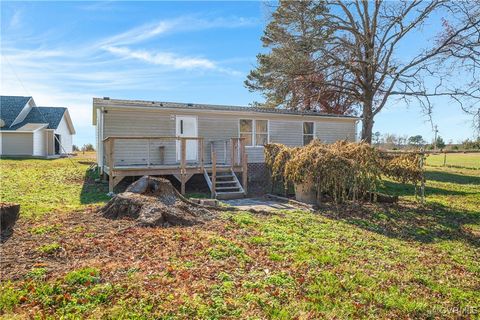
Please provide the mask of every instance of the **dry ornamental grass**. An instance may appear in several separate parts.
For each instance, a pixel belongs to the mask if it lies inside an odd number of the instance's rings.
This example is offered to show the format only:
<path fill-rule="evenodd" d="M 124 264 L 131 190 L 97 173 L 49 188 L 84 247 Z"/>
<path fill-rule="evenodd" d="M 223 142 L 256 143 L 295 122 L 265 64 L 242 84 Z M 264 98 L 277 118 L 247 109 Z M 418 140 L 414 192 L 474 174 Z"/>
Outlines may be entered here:
<path fill-rule="evenodd" d="M 376 191 L 377 187 L 381 180 L 382 175 L 403 183 L 409 182 L 416 185 L 423 177 L 423 171 L 421 167 L 420 155 L 413 154 L 394 156 L 382 153 L 365 142 L 355 143 L 344 141 L 340 141 L 333 144 L 324 144 L 317 139 L 306 146 L 299 148 L 292 148 L 279 144 L 270 144 L 265 147 L 265 160 L 272 173 L 273 178 L 280 179 L 285 183 L 292 182 L 298 184 L 313 182 L 318 194 L 326 194 L 337 203 L 343 202 L 349 199 L 356 199 L 365 198 L 368 192 Z"/>

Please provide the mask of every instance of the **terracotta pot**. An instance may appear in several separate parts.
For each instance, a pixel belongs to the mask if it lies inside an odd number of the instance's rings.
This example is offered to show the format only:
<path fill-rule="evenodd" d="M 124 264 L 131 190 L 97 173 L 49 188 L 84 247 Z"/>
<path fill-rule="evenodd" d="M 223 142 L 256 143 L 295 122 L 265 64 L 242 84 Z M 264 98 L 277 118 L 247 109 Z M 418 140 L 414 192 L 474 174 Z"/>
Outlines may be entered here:
<path fill-rule="evenodd" d="M 295 196 L 296 200 L 304 203 L 311 204 L 315 204 L 317 203 L 316 194 L 316 190 L 313 181 L 309 181 L 301 184 L 295 184 Z"/>

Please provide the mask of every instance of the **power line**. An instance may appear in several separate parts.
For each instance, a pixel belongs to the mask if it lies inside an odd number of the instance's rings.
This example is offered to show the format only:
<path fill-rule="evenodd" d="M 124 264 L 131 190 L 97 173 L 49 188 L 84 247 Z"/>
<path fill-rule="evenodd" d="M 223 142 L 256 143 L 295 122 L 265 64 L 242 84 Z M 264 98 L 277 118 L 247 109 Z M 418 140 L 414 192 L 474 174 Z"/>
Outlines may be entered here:
<path fill-rule="evenodd" d="M 6 56 L 3 56 L 16 78 L 27 94 L 27 96 L 32 97 L 32 96 L 23 83 L 13 67 Z M 77 167 L 66 151 L 64 147 L 61 142 L 54 133 L 54 139 L 58 142 L 60 147 L 64 152 L 67 156 L 67 157 L 74 166 Z M 44 114 L 41 111 L 39 107 L 34 104 L 34 107 L 37 108 L 37 111 L 43 119 L 44 123 L 49 123 L 46 118 Z M 47 156 L 48 154 L 48 149 L 47 151 Z"/>
<path fill-rule="evenodd" d="M 24 85 L 20 78 L 19 79 L 18 75 L 6 56 L 3 56 L 7 63 L 10 67 L 12 71 L 16 78 L 23 88 L 27 94 L 28 96 L 32 96 L 31 95 Z"/>

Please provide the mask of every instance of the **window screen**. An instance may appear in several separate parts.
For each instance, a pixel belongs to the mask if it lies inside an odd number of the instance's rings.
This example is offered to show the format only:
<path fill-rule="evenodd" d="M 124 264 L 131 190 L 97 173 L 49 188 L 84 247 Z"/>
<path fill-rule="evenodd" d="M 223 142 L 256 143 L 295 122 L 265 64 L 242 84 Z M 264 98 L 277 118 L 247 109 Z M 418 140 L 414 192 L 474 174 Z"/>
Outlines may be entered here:
<path fill-rule="evenodd" d="M 314 123 L 312 122 L 304 122 L 303 125 L 303 145 L 306 145 L 310 143 L 314 138 Z"/>
<path fill-rule="evenodd" d="M 255 123 L 255 145 L 258 146 L 263 146 L 267 144 L 268 142 L 268 124 L 267 120 L 256 120 Z"/>
<path fill-rule="evenodd" d="M 252 146 L 253 144 L 253 120 L 240 119 L 240 136 L 241 138 L 245 138 L 245 145 L 248 146 Z"/>

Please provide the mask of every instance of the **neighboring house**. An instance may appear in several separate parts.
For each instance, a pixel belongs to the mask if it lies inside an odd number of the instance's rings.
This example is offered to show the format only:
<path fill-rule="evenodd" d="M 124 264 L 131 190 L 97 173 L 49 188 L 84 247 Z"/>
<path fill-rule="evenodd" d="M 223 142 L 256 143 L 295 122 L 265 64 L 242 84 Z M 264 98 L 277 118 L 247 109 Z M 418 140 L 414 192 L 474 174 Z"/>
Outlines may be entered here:
<path fill-rule="evenodd" d="M 333 115 L 314 112 L 300 112 L 277 109 L 193 104 L 101 98 L 93 98 L 93 124 L 96 128 L 97 146 L 97 161 L 102 171 L 110 176 L 110 191 L 123 177 L 147 174 L 156 175 L 174 175 L 181 183 L 183 192 L 187 181 L 195 174 L 203 174 L 214 196 L 230 196 L 231 192 L 238 194 L 246 193 L 247 181 L 251 188 L 265 182 L 264 143 L 280 143 L 290 146 L 301 146 L 316 138 L 329 144 L 339 140 L 355 141 L 357 117 Z M 233 172 L 241 175 L 243 182 L 235 184 L 236 177 Z M 226 176 L 234 176 L 231 182 L 227 184 L 228 178 L 219 178 L 222 173 Z M 213 171 L 218 172 L 216 178 Z"/>
<path fill-rule="evenodd" d="M 53 107 L 37 107 L 32 97 L 14 96 L 0 96 L 0 155 L 5 156 L 51 157 L 55 157 L 72 152 L 72 136 L 76 134 L 67 108 Z"/>

